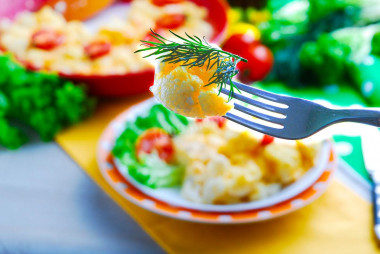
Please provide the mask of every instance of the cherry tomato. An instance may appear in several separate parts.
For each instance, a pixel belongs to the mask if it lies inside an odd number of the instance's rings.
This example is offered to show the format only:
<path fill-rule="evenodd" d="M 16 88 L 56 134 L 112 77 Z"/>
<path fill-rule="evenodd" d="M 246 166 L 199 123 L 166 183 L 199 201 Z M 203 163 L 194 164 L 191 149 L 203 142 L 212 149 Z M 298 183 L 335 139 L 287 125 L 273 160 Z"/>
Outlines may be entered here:
<path fill-rule="evenodd" d="M 42 29 L 32 34 L 31 39 L 31 44 L 35 47 L 46 50 L 50 50 L 63 43 L 64 39 L 63 35 L 56 31 L 49 29 Z"/>
<path fill-rule="evenodd" d="M 248 62 L 239 62 L 237 66 L 239 73 L 238 78 L 242 81 L 248 82 L 251 81 L 256 81 L 264 79 L 268 74 L 272 68 L 274 59 L 272 53 L 269 48 L 259 43 L 255 43 L 250 45 L 247 49 L 239 54 L 242 57 L 248 60 Z"/>
<path fill-rule="evenodd" d="M 274 141 L 274 137 L 266 134 L 265 133 L 261 141 L 261 145 L 264 146 L 268 145 Z"/>
<path fill-rule="evenodd" d="M 89 58 L 94 59 L 98 58 L 105 55 L 109 53 L 111 49 L 111 43 L 107 42 L 100 41 L 96 42 L 93 42 L 86 46 L 85 47 L 84 49 L 85 53 Z"/>
<path fill-rule="evenodd" d="M 161 18 L 157 20 L 156 25 L 157 28 L 171 29 L 175 29 L 180 27 L 184 24 L 186 20 L 186 16 L 182 14 L 168 14 L 161 17 Z"/>
<path fill-rule="evenodd" d="M 235 34 L 229 37 L 224 44 L 222 48 L 225 51 L 227 51 L 234 54 L 239 55 L 245 50 L 252 44 L 257 40 L 254 37 L 247 33 L 243 33 L 245 34 Z"/>
<path fill-rule="evenodd" d="M 152 0 L 152 3 L 157 6 L 163 6 L 169 4 L 174 4 L 179 3 L 185 1 L 183 0 Z"/>
<path fill-rule="evenodd" d="M 150 154 L 154 151 L 156 151 L 159 157 L 166 162 L 170 162 L 174 155 L 174 147 L 171 136 L 163 130 L 159 128 L 151 128 L 142 133 L 138 139 L 136 143 L 136 152 L 138 157 L 141 157 L 142 154 Z"/>
<path fill-rule="evenodd" d="M 217 124 L 219 128 L 222 128 L 226 126 L 227 119 L 223 118 L 225 117 L 217 116 L 211 116 L 213 117 L 209 117 L 204 119 L 196 119 L 196 122 L 204 122 L 205 120 L 208 121 L 215 122 Z"/>

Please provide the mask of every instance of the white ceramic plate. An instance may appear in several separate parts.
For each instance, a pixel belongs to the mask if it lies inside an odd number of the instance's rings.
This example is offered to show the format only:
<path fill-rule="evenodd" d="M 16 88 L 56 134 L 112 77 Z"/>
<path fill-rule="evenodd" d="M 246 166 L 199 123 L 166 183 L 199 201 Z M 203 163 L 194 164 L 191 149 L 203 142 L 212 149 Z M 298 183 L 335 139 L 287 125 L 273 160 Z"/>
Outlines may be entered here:
<path fill-rule="evenodd" d="M 331 144 L 325 147 L 330 147 L 329 157 L 319 178 L 303 191 L 287 200 L 265 208 L 231 212 L 220 212 L 196 210 L 175 206 L 146 194 L 139 189 L 125 177 L 121 175 L 115 164 L 115 161 L 111 153 L 112 148 L 116 139 L 124 129 L 124 125 L 127 120 L 131 120 L 139 114 L 144 113 L 155 103 L 154 100 L 148 100 L 140 104 L 127 110 L 114 119 L 106 128 L 100 138 L 97 150 L 97 161 L 101 173 L 110 186 L 123 198 L 127 201 L 152 212 L 175 219 L 188 221 L 192 222 L 214 224 L 236 224 L 263 221 L 279 217 L 297 210 L 311 203 L 326 191 L 329 181 L 332 179 L 333 171 L 337 164 L 337 157 Z"/>
<path fill-rule="evenodd" d="M 142 192 L 147 195 L 176 207 L 181 207 L 193 210 L 216 212 L 237 212 L 262 208 L 271 206 L 285 201 L 297 195 L 305 190 L 318 180 L 318 179 L 324 171 L 328 162 L 331 150 L 331 143 L 327 141 L 324 141 L 321 149 L 315 161 L 316 165 L 297 181 L 281 190 L 277 193 L 267 198 L 261 200 L 244 203 L 227 205 L 223 205 L 201 204 L 192 202 L 185 199 L 180 195 L 180 187 L 166 188 L 161 188 L 153 189 L 142 184 L 129 175 L 128 170 L 116 157 L 115 164 L 120 173 L 131 183 Z M 154 99 L 151 99 L 135 106 L 129 110 L 125 116 L 126 121 L 133 121 L 138 116 L 145 115 L 150 108 L 156 103 Z M 123 131 L 122 127 L 116 129 L 117 130 L 116 137 Z M 119 123 L 118 126 L 124 126 L 124 123 Z"/>

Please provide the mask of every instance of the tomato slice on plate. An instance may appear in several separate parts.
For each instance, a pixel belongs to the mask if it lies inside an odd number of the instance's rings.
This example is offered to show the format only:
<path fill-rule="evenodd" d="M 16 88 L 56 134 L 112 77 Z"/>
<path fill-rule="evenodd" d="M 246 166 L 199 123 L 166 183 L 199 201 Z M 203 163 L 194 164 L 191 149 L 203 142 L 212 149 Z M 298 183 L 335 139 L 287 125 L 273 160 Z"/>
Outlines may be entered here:
<path fill-rule="evenodd" d="M 186 16 L 183 14 L 166 14 L 159 19 L 157 20 L 156 25 L 157 28 L 172 29 L 178 28 L 182 26 L 185 22 L 186 20 Z"/>
<path fill-rule="evenodd" d="M 86 46 L 85 47 L 84 49 L 85 53 L 89 58 L 94 59 L 98 58 L 105 55 L 109 53 L 111 49 L 111 43 L 107 42 L 100 41 L 96 42 L 93 42 Z"/>
<path fill-rule="evenodd" d="M 179 3 L 185 1 L 183 0 L 152 0 L 152 3 L 157 6 L 162 6 L 170 4 L 174 4 Z"/>
<path fill-rule="evenodd" d="M 166 132 L 162 129 L 158 128 L 151 128 L 142 133 L 137 140 L 136 145 L 136 152 L 138 159 L 144 154 L 150 154 L 155 151 L 156 151 L 159 157 L 166 162 L 169 163 L 172 159 L 174 155 L 174 147 L 171 136 Z"/>
<path fill-rule="evenodd" d="M 54 30 L 48 29 L 41 29 L 43 30 L 39 30 L 32 34 L 31 38 L 31 42 L 32 46 L 42 49 L 46 50 L 50 50 L 58 46 L 63 43 L 64 39 L 64 36 L 58 32 Z"/>

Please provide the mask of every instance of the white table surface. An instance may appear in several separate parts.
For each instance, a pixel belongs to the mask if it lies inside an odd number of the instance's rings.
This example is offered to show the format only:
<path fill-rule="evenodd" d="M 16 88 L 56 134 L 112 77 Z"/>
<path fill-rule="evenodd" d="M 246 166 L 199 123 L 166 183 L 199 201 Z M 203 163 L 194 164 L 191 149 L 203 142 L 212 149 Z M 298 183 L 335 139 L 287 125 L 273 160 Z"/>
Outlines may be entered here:
<path fill-rule="evenodd" d="M 43 143 L 35 140 L 17 151 L 8 151 L 0 148 L 0 253 L 108 253 L 165 253 L 139 226 L 136 222 L 111 200 L 56 143 Z"/>

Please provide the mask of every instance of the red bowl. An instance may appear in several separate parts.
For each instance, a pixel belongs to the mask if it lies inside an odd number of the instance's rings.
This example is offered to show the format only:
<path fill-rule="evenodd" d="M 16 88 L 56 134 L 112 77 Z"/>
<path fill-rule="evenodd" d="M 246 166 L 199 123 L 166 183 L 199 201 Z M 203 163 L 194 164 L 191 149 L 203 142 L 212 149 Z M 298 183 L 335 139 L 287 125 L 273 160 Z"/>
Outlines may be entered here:
<path fill-rule="evenodd" d="M 229 8 L 229 6 L 227 2 L 227 0 L 191 0 L 195 3 L 200 6 L 202 6 L 208 9 L 208 16 L 206 20 L 212 25 L 214 30 L 214 34 L 211 38 L 211 42 L 218 44 L 222 43 L 226 36 L 227 30 L 227 22 L 228 24 L 227 16 L 227 12 Z"/>
<path fill-rule="evenodd" d="M 122 75 L 80 75 L 76 74 L 70 75 L 64 74 L 60 74 L 60 76 L 67 78 L 75 82 L 80 82 L 88 85 L 89 92 L 93 95 L 104 97 L 118 97 L 142 93 L 148 91 L 150 86 L 153 84 L 154 76 L 154 69 L 146 70 L 139 72 Z M 206 20 L 213 26 L 214 34 L 210 41 L 216 44 L 220 44 L 223 40 L 225 38 L 227 25 L 227 11 L 229 7 L 225 0 L 193 0 L 197 5 L 207 7 L 209 14 Z"/>
<path fill-rule="evenodd" d="M 148 91 L 154 80 L 154 68 L 134 73 L 130 73 L 123 75 L 79 75 L 71 74 L 69 75 L 60 73 L 59 75 L 64 78 L 66 78 L 76 83 L 81 83 L 87 85 L 90 94 L 93 95 L 103 97 L 118 97 L 143 93 Z"/>
<path fill-rule="evenodd" d="M 90 94 L 102 97 L 118 97 L 137 94 L 146 92 L 153 83 L 154 79 L 154 69 L 150 69 L 138 72 L 117 75 L 93 75 L 71 74 L 67 74 L 59 73 L 60 76 L 69 80 L 87 85 Z M 191 0 L 199 6 L 203 6 L 208 9 L 209 14 L 206 20 L 213 26 L 214 33 L 211 39 L 211 43 L 220 44 L 223 40 L 225 38 L 227 25 L 227 11 L 229 7 L 225 0 Z M 36 68 L 29 64 L 24 64 L 28 69 L 36 71 Z"/>

